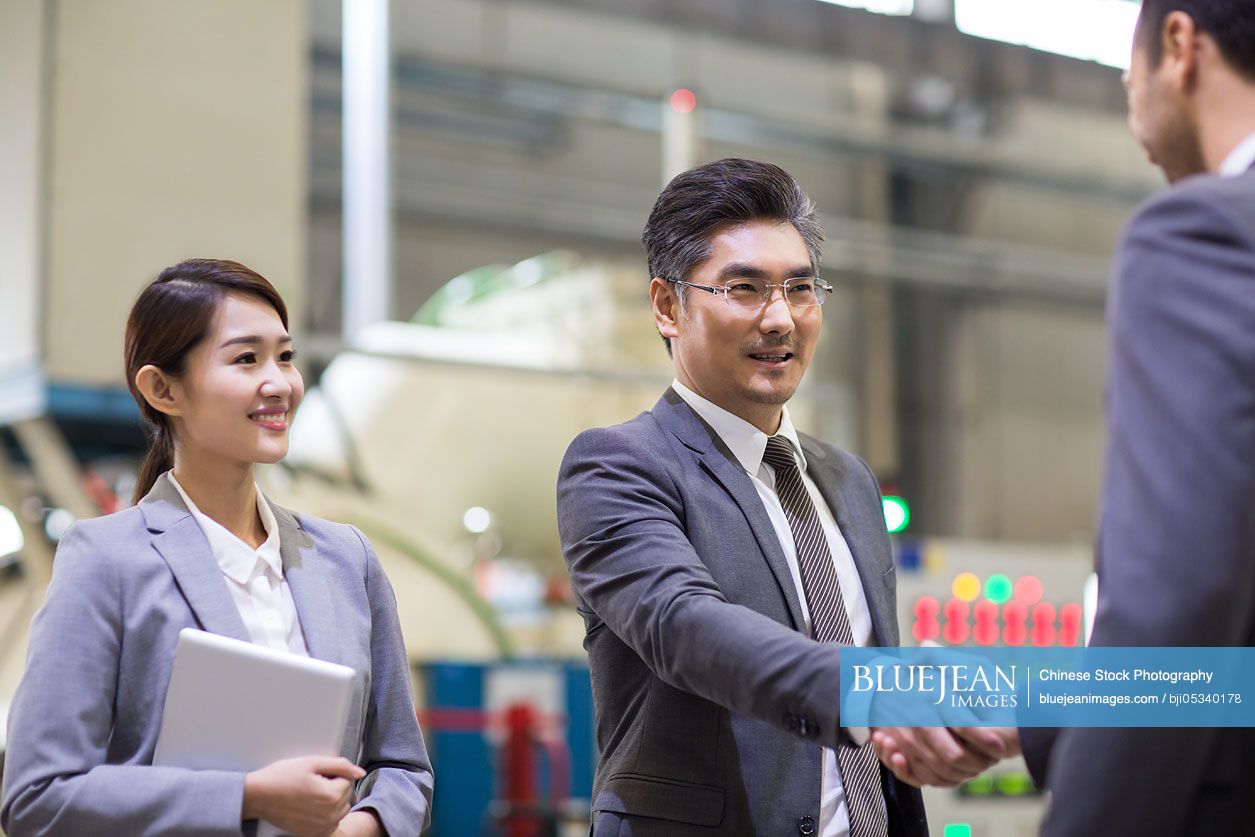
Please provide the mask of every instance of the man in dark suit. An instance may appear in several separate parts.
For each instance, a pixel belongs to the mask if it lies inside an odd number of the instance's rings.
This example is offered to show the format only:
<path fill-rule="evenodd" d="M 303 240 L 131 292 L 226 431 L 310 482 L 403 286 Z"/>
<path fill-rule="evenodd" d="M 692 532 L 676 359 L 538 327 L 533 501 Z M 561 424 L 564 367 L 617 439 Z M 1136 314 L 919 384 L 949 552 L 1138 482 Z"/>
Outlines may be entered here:
<path fill-rule="evenodd" d="M 796 431 L 785 406 L 807 370 L 822 323 L 822 308 L 831 288 L 816 276 L 822 234 L 810 201 L 793 179 L 778 167 L 746 160 L 723 160 L 679 174 L 660 195 L 644 231 L 655 321 L 674 363 L 676 380 L 653 409 L 622 425 L 583 432 L 569 447 L 558 480 L 558 525 L 579 609 L 585 620 L 601 757 L 593 790 L 593 834 L 611 837 L 662 835 L 926 835 L 920 792 L 881 770 L 864 735 L 842 729 L 838 716 L 840 645 L 897 645 L 894 568 L 876 479 L 861 459 Z M 943 778 L 957 782 L 991 762 L 966 751 L 943 728 L 923 735 L 927 759 Z"/>
<path fill-rule="evenodd" d="M 1131 131 L 1175 185 L 1138 209 L 1119 247 L 1109 308 L 1110 347 L 1106 468 L 1098 543 L 1099 603 L 1090 644 L 1102 646 L 1250 646 L 1255 643 L 1255 169 L 1255 3 L 1250 0 L 1144 0 L 1127 80 Z M 1041 833 L 1049 836 L 1255 835 L 1255 729 L 1022 729 L 1019 734 L 1030 770 L 1053 793 Z M 908 779 L 911 770 L 890 759 Z"/>

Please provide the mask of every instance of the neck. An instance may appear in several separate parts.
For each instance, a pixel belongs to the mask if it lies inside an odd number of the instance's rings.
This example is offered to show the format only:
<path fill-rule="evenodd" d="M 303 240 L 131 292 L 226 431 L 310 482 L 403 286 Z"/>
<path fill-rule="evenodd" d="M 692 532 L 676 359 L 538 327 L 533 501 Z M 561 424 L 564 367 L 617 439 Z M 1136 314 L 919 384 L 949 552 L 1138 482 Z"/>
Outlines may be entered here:
<path fill-rule="evenodd" d="M 256 485 L 252 465 L 212 459 L 196 451 L 185 450 L 176 446 L 174 476 L 200 511 L 255 548 L 265 541 L 266 534 L 257 509 Z"/>
<path fill-rule="evenodd" d="M 768 436 L 774 435 L 779 429 L 783 416 L 783 405 L 743 401 L 733 404 L 727 404 L 707 393 L 690 380 L 683 370 L 677 370 L 677 380 L 687 388 L 708 401 L 749 423 Z"/>
<path fill-rule="evenodd" d="M 778 405 L 756 405 L 747 405 L 745 410 L 728 410 L 751 424 L 768 436 L 772 436 L 779 430 L 783 415 L 782 407 Z"/>
<path fill-rule="evenodd" d="M 1210 102 L 1200 103 L 1199 113 L 1208 117 L 1199 119 L 1198 127 L 1201 152 L 1208 171 L 1214 173 L 1218 171 L 1226 158 L 1238 145 L 1255 132 L 1255 86 L 1235 80 L 1213 95 Z"/>

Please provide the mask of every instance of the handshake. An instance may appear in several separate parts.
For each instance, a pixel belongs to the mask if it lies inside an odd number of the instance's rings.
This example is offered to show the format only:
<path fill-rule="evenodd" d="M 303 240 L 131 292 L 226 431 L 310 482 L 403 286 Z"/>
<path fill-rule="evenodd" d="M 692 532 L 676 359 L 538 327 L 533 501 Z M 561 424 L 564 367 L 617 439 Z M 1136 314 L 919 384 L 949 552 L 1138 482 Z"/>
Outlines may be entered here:
<path fill-rule="evenodd" d="M 1021 748 L 1018 730 L 1013 727 L 884 727 L 872 729 L 870 741 L 879 759 L 898 779 L 916 786 L 954 787 L 984 771 L 1001 760 L 1019 755 Z"/>

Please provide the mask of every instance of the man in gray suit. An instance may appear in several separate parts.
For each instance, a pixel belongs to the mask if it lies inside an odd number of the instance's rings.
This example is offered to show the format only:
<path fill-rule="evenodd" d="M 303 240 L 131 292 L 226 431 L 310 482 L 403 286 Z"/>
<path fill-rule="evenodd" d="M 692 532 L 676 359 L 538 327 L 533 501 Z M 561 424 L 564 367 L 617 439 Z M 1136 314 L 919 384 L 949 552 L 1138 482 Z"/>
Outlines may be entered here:
<path fill-rule="evenodd" d="M 870 746 L 860 746 L 839 721 L 839 645 L 896 645 L 895 575 L 876 478 L 859 458 L 796 431 L 786 408 L 812 357 L 830 287 L 816 276 L 822 234 L 809 199 L 788 173 L 772 165 L 730 158 L 676 176 L 658 198 L 643 234 L 651 273 L 650 297 L 657 327 L 675 364 L 675 381 L 652 410 L 618 426 L 587 431 L 573 441 L 562 464 L 558 485 L 558 525 L 580 613 L 584 616 L 601 754 L 594 789 L 593 834 L 611 837 L 662 835 L 926 835 L 921 794 L 881 769 Z M 982 769 L 989 761 L 965 751 L 944 729 L 925 735 L 935 770 L 955 782 Z"/>
<path fill-rule="evenodd" d="M 1109 308 L 1110 344 L 1106 469 L 1098 543 L 1099 603 L 1090 644 L 1104 646 L 1250 646 L 1255 643 L 1255 169 L 1255 3 L 1250 0 L 1144 0 L 1127 81 L 1132 132 L 1175 185 L 1138 209 L 1119 247 Z M 1031 772 L 1053 792 L 1042 834 L 1154 837 L 1158 835 L 1255 835 L 1255 729 L 1022 729 L 1019 733 Z"/>

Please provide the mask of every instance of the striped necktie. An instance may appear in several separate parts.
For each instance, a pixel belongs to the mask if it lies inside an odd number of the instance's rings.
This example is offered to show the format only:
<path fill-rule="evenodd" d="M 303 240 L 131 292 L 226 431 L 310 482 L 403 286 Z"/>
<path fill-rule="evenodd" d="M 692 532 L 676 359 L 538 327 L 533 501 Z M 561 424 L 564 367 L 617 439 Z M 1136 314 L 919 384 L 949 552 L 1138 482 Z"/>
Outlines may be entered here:
<path fill-rule="evenodd" d="M 794 539 L 802 583 L 810 614 L 813 637 L 819 642 L 853 645 L 853 636 L 833 561 L 818 513 L 806 489 L 790 441 L 778 436 L 768 438 L 763 460 L 775 470 L 775 487 Z M 842 743 L 837 749 L 837 758 L 849 813 L 851 837 L 886 837 L 888 832 L 879 761 L 870 745 L 859 747 Z"/>

